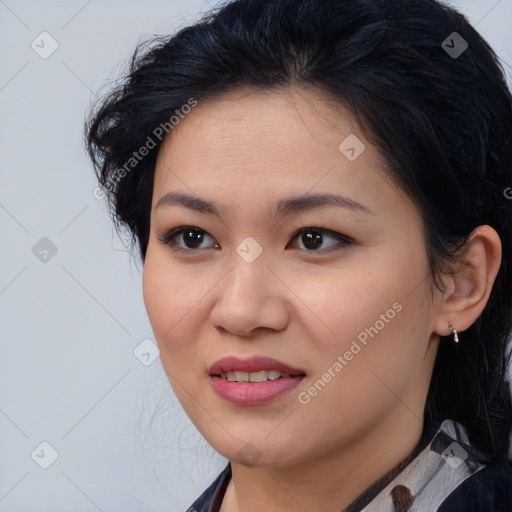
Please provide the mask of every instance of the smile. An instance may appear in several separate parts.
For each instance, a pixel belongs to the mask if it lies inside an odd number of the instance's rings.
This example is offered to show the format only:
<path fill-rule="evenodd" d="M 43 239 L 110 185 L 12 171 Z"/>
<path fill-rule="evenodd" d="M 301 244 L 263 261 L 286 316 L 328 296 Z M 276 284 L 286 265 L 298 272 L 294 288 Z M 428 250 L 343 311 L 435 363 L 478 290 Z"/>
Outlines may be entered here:
<path fill-rule="evenodd" d="M 249 372 L 243 371 L 239 371 L 221 372 L 219 376 L 224 379 L 231 382 L 264 382 L 268 380 L 273 381 L 282 378 L 286 378 L 290 377 L 290 373 L 282 373 L 276 370 L 265 371 L 264 369 L 260 371 Z"/>

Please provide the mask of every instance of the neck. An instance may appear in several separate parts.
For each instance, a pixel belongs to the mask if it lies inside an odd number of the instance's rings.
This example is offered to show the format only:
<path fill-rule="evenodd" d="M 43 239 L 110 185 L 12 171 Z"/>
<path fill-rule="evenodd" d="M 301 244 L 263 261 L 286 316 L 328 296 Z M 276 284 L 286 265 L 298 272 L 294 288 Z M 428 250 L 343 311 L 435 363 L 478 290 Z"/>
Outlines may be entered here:
<path fill-rule="evenodd" d="M 250 467 L 231 461 L 232 477 L 220 512 L 258 512 L 262 510 L 272 510 L 276 512 L 302 511 L 317 512 L 328 510 L 344 510 L 377 481 L 382 478 L 413 454 L 420 440 L 423 429 L 423 421 L 399 403 L 395 412 L 362 436 L 338 450 L 317 457 L 291 467 L 277 468 Z"/>

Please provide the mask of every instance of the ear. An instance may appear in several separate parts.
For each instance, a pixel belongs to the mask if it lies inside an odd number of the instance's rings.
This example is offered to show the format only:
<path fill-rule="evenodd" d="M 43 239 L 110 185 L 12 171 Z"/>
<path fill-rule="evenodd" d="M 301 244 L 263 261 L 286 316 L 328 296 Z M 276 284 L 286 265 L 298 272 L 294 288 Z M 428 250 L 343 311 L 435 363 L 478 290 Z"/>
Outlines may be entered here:
<path fill-rule="evenodd" d="M 441 299 L 441 305 L 434 326 L 435 332 L 443 337 L 452 333 L 448 325 L 450 321 L 455 329 L 459 332 L 464 331 L 474 323 L 483 311 L 487 303 L 497 274 L 501 263 L 501 243 L 498 233 L 491 227 L 487 225 L 481 225 L 473 230 L 458 262 L 453 265 L 451 275 L 445 279 L 446 290 Z"/>

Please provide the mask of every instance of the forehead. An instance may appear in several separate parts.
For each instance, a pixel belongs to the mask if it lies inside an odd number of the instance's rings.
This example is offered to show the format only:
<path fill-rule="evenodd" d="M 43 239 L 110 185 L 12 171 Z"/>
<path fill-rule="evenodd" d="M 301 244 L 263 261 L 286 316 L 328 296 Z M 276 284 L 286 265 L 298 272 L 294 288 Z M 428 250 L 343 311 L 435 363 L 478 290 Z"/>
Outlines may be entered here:
<path fill-rule="evenodd" d="M 337 142 L 341 134 L 360 131 L 348 110 L 343 107 L 340 103 L 316 90 L 295 88 L 264 90 L 246 87 L 225 93 L 219 96 L 205 100 L 199 100 L 198 105 L 188 114 L 182 118 L 165 140 L 162 149 L 168 146 L 180 146 L 180 150 L 188 150 L 192 152 L 199 149 L 206 149 L 203 159 L 218 154 L 221 150 L 227 151 L 226 158 L 237 150 L 257 150 L 263 147 L 268 150 L 281 148 L 300 150 L 302 143 L 307 142 L 309 147 L 313 141 L 327 149 Z M 185 138 L 186 144 L 181 144 Z M 193 146 L 190 139 L 194 139 Z"/>
<path fill-rule="evenodd" d="M 300 195 L 310 190 L 316 192 L 337 191 L 347 195 L 362 196 L 373 202 L 387 201 L 386 190 L 393 188 L 382 157 L 369 142 L 347 109 L 339 103 L 315 90 L 295 89 L 265 91 L 252 89 L 241 89 L 201 102 L 174 127 L 162 144 L 158 156 L 155 173 L 153 207 L 162 194 L 170 190 L 194 191 L 199 196 L 223 195 L 238 199 L 259 194 L 267 198 L 279 195 Z M 345 153 L 347 144 L 360 154 L 354 159 L 349 159 Z"/>

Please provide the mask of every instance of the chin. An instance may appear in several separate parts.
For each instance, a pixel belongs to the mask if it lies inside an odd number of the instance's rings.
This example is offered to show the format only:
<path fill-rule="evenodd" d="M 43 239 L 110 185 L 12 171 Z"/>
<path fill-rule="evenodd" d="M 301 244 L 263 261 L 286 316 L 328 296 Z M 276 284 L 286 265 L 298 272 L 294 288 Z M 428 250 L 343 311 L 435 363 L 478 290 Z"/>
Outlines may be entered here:
<path fill-rule="evenodd" d="M 300 462 L 301 457 L 297 452 L 296 448 L 285 443 L 276 436 L 277 445 L 269 442 L 263 435 L 261 438 L 247 438 L 242 441 L 230 439 L 221 444 L 213 442 L 210 445 L 220 454 L 231 462 L 243 465 L 249 467 L 274 468 L 283 468 Z"/>

